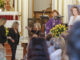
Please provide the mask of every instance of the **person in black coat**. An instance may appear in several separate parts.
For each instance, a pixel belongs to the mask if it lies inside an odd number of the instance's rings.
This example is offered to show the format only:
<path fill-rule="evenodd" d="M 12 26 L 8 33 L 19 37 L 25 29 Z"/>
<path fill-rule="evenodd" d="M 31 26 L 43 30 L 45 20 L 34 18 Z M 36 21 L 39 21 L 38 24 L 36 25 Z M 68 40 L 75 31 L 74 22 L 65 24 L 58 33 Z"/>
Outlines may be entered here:
<path fill-rule="evenodd" d="M 78 19 L 77 23 L 76 21 L 72 27 L 72 29 L 71 29 L 66 37 L 67 47 L 67 53 L 69 57 L 69 60 L 80 60 L 80 21 Z"/>
<path fill-rule="evenodd" d="M 34 37 L 30 40 L 30 41 L 28 45 L 27 52 L 27 57 L 23 60 L 50 60 L 49 56 L 48 49 L 46 42 L 44 38 Z"/>
<path fill-rule="evenodd" d="M 4 26 L 6 22 L 6 20 L 7 19 L 3 18 L 1 19 L 0 20 L 0 44 L 4 45 L 5 41 L 6 43 L 7 38 L 6 34 L 6 30 Z"/>
<path fill-rule="evenodd" d="M 20 33 L 19 35 L 18 29 L 19 23 L 18 22 L 14 22 L 11 29 L 9 29 L 8 37 L 9 36 L 12 38 L 8 40 L 8 42 L 10 45 L 12 52 L 12 60 L 15 60 L 15 57 L 17 46 L 19 43 Z"/>

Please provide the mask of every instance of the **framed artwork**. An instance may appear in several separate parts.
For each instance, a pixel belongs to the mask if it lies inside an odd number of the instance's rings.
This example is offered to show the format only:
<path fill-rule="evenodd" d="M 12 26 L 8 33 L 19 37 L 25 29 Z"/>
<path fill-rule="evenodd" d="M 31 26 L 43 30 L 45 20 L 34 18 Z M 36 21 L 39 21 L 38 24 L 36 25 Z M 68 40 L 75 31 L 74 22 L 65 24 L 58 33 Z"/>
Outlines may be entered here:
<path fill-rule="evenodd" d="M 68 22 L 69 22 L 71 15 L 71 10 L 72 6 L 75 6 L 73 5 L 68 5 Z M 77 6 L 80 10 L 80 5 L 74 5 Z"/>
<path fill-rule="evenodd" d="M 15 11 L 16 8 L 17 10 L 19 5 L 17 4 L 19 4 L 19 0 L 0 0 L 0 5 L 1 3 L 0 8 L 4 9 L 1 11 Z"/>

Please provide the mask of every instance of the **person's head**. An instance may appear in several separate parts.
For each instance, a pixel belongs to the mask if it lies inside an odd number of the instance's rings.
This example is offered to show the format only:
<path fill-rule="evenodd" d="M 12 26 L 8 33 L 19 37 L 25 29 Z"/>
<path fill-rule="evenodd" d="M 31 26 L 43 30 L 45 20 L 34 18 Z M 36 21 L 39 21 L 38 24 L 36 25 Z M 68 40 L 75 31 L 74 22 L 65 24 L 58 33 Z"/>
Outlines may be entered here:
<path fill-rule="evenodd" d="M 57 10 L 53 10 L 50 14 L 50 16 L 51 18 L 55 16 L 58 16 L 59 14 L 59 12 Z"/>
<path fill-rule="evenodd" d="M 63 39 L 60 35 L 59 38 L 56 39 L 55 44 L 61 48 L 63 50 L 65 50 L 65 42 L 64 37 Z"/>
<path fill-rule="evenodd" d="M 53 16 L 58 16 L 59 14 L 60 13 L 56 10 L 53 10 Z"/>
<path fill-rule="evenodd" d="M 6 18 L 1 18 L 0 21 L 0 26 L 5 25 L 6 21 L 7 21 Z"/>
<path fill-rule="evenodd" d="M 78 7 L 77 6 L 73 6 L 71 9 L 71 12 L 73 16 L 80 15 L 80 11 Z"/>
<path fill-rule="evenodd" d="M 42 38 L 32 38 L 29 43 L 27 53 L 27 60 L 49 60 L 49 57 L 46 43 L 44 39 Z"/>
<path fill-rule="evenodd" d="M 75 50 L 73 51 L 80 53 L 80 21 L 77 21 L 73 26 L 66 38 L 67 42 L 68 50 L 69 48 L 70 50 L 71 53 L 71 50 Z M 69 53 L 69 50 L 68 51 Z M 71 48 L 71 49 L 70 49 L 70 48 Z"/>
<path fill-rule="evenodd" d="M 16 21 L 15 21 L 12 26 L 12 28 L 17 29 L 17 31 L 19 27 L 19 23 Z"/>

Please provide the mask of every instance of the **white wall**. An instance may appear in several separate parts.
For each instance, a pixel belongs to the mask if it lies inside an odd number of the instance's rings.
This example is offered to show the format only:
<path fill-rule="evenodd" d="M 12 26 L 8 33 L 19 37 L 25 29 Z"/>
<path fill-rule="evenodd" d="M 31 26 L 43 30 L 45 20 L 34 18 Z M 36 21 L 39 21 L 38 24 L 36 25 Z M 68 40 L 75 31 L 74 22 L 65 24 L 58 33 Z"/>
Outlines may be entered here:
<path fill-rule="evenodd" d="M 28 11 L 29 15 L 28 13 L 28 18 L 32 18 L 32 0 L 29 0 L 29 4 L 27 5 L 29 5 L 28 9 L 29 7 Z"/>
<path fill-rule="evenodd" d="M 50 8 L 50 0 L 34 0 L 34 11 L 39 11 L 47 9 L 49 6 Z"/>
<path fill-rule="evenodd" d="M 40 11 L 45 10 L 50 7 L 51 0 L 34 0 L 34 11 Z M 28 3 L 29 6 L 29 10 L 28 8 L 29 12 L 28 10 L 29 15 L 28 13 L 28 18 L 32 18 L 32 0 L 28 0 L 29 2 L 28 1 L 29 5 Z"/>

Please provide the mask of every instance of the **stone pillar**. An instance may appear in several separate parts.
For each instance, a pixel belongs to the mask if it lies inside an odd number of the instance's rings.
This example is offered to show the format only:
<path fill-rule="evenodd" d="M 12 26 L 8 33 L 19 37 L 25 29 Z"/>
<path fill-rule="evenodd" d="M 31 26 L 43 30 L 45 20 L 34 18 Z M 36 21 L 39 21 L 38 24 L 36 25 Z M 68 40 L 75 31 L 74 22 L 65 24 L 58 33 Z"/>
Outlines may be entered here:
<path fill-rule="evenodd" d="M 27 26 L 28 26 L 28 0 L 22 0 L 23 2 L 22 15 L 23 13 L 23 22 L 22 20 L 23 26 L 23 30 L 24 42 L 26 43 L 28 40 L 28 30 L 24 28 Z M 24 38 L 27 37 L 26 39 Z"/>
<path fill-rule="evenodd" d="M 15 0 L 15 11 L 17 11 L 17 0 Z"/>
<path fill-rule="evenodd" d="M 21 5 L 21 0 L 18 0 L 18 11 L 21 12 L 21 7 L 22 3 Z"/>

